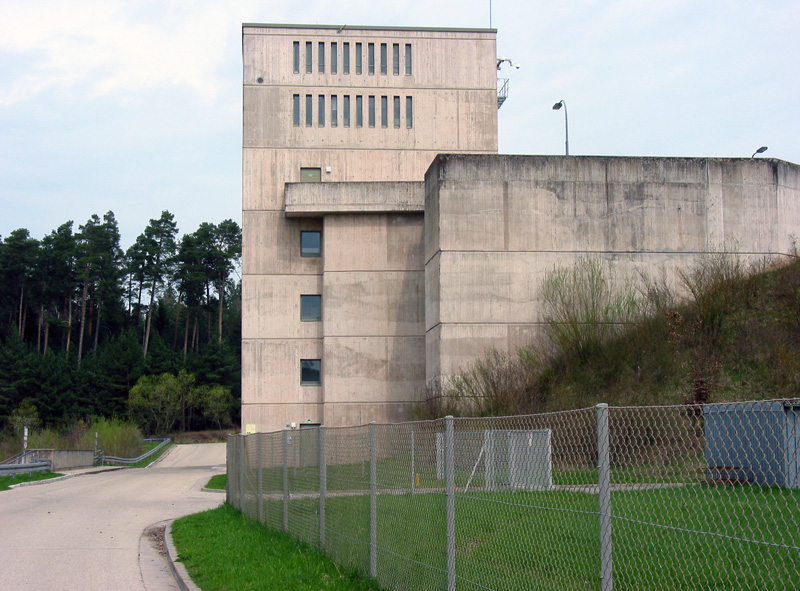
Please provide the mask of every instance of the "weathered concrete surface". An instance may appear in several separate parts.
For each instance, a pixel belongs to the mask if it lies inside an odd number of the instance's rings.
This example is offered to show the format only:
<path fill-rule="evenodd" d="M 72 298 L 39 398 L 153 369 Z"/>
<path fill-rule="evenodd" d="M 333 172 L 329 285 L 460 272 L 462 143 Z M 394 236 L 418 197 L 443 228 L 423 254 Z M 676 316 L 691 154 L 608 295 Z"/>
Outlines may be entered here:
<path fill-rule="evenodd" d="M 5 591 L 23 589 L 49 590 L 152 591 L 159 588 L 145 585 L 139 563 L 140 538 L 147 527 L 157 522 L 215 507 L 222 502 L 221 496 L 200 491 L 211 476 L 224 470 L 226 444 L 176 445 L 157 466 L 146 469 L 132 469 L 90 474 L 48 484 L 20 488 L 0 493 L 0 565 L 0 588 Z"/>

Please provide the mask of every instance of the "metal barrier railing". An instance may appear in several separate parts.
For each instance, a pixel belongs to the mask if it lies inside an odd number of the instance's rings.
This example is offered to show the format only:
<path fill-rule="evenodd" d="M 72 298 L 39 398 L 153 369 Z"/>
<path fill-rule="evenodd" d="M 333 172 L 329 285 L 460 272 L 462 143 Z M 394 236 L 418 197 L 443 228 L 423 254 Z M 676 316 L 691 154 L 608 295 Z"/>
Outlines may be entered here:
<path fill-rule="evenodd" d="M 161 442 L 157 446 L 143 454 L 135 458 L 122 458 L 114 456 L 108 456 L 104 454 L 102 450 L 98 450 L 98 453 L 95 457 L 95 462 L 99 462 L 101 466 L 108 463 L 113 464 L 129 465 L 137 463 L 157 453 L 172 441 L 170 438 L 148 438 L 143 441 L 157 441 Z"/>
<path fill-rule="evenodd" d="M 29 475 L 35 472 L 42 472 L 49 471 L 52 465 L 50 460 L 36 460 L 25 464 L 0 464 L 0 476 L 7 475 L 14 475 L 28 473 Z"/>

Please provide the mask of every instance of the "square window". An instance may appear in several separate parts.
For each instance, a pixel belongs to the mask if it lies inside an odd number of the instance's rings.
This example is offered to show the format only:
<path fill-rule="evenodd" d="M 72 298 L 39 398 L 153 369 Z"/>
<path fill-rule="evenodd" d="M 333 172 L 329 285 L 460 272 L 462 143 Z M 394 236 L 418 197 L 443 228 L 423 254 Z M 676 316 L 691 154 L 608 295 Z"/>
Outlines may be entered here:
<path fill-rule="evenodd" d="M 301 359 L 301 385 L 321 385 L 321 359 Z"/>
<path fill-rule="evenodd" d="M 301 321 L 321 321 L 321 295 L 301 295 L 301 304 L 300 317 Z"/>
<path fill-rule="evenodd" d="M 301 257 L 321 257 L 321 231 L 301 231 Z"/>

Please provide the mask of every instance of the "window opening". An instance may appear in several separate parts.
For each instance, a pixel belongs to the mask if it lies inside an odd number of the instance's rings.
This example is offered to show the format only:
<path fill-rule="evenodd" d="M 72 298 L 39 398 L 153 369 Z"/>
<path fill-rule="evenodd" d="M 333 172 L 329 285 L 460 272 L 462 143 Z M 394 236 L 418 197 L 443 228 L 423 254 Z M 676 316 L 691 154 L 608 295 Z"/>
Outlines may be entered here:
<path fill-rule="evenodd" d="M 383 42 L 380 46 L 380 72 L 383 76 L 387 74 L 387 44 Z"/>
<path fill-rule="evenodd" d="M 406 128 L 413 128 L 413 110 L 412 97 L 406 97 Z"/>
<path fill-rule="evenodd" d="M 300 44 L 298 40 L 293 43 L 293 69 L 294 73 L 300 73 Z"/>
<path fill-rule="evenodd" d="M 293 94 L 293 124 L 296 128 L 300 126 L 300 94 Z"/>
<path fill-rule="evenodd" d="M 325 73 L 325 42 L 318 42 L 318 71 L 321 75 Z"/>
<path fill-rule="evenodd" d="M 356 95 L 356 127 L 363 127 L 363 97 L 360 95 Z"/>
<path fill-rule="evenodd" d="M 319 127 L 325 127 L 325 95 L 318 95 L 318 123 Z"/>
<path fill-rule="evenodd" d="M 368 112 L 369 120 L 369 127 L 374 128 L 375 124 L 376 112 L 375 114 L 376 107 L 375 100 L 375 96 L 370 95 L 368 103 L 369 113 Z"/>
<path fill-rule="evenodd" d="M 338 127 L 338 95 L 331 95 L 331 116 L 330 127 Z"/>
<path fill-rule="evenodd" d="M 393 75 L 399 75 L 400 71 L 400 46 L 396 42 L 393 46 Z"/>
<path fill-rule="evenodd" d="M 384 128 L 388 127 L 388 96 L 381 96 L 381 126 Z"/>
<path fill-rule="evenodd" d="M 313 124 L 313 97 L 309 93 L 306 97 L 306 103 L 305 107 L 306 111 L 305 116 L 305 122 L 307 127 L 311 127 Z"/>
<path fill-rule="evenodd" d="M 305 61 L 306 59 L 305 69 L 306 73 L 313 73 L 312 56 L 313 50 L 311 42 L 306 42 L 306 54 Z"/>
<path fill-rule="evenodd" d="M 343 123 L 344 127 L 350 127 L 350 95 L 344 95 L 343 100 Z"/>
<path fill-rule="evenodd" d="M 411 44 L 405 44 L 405 75 L 412 75 L 412 55 Z"/>
<path fill-rule="evenodd" d="M 342 70 L 342 74 L 349 75 L 350 73 L 350 43 L 346 41 L 343 45 Z"/>
<path fill-rule="evenodd" d="M 400 119 L 401 115 L 400 112 L 401 110 L 400 97 L 396 95 L 393 99 L 394 128 L 400 128 Z"/>
<path fill-rule="evenodd" d="M 338 74 L 338 46 L 336 42 L 331 42 L 331 53 L 330 57 L 331 63 L 331 74 Z"/>
<path fill-rule="evenodd" d="M 301 295 L 301 302 L 300 317 L 301 321 L 321 321 L 321 295 Z"/>
<path fill-rule="evenodd" d="M 368 43 L 368 75 L 375 75 L 375 48 L 374 43 Z"/>
<path fill-rule="evenodd" d="M 321 385 L 321 359 L 301 359 L 301 385 Z"/>
<path fill-rule="evenodd" d="M 363 73 L 362 63 L 363 53 L 362 43 L 356 43 L 355 50 L 356 51 L 355 56 L 355 67 L 357 76 Z"/>
<path fill-rule="evenodd" d="M 301 257 L 321 257 L 321 231 L 301 231 Z M 308 169 L 301 169 L 301 171 L 306 170 L 310 170 Z M 312 170 L 321 170 L 319 169 L 309 169 Z"/>

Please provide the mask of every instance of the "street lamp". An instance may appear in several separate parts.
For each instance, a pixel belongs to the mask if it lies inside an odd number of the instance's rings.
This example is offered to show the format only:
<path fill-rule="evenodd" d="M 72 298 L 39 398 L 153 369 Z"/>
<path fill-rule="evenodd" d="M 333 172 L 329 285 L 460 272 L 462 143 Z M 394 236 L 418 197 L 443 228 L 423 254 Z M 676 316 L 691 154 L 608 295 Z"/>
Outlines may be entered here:
<path fill-rule="evenodd" d="M 569 155 L 568 127 L 567 107 L 566 103 L 563 99 L 553 105 L 553 110 L 560 110 L 563 105 L 565 114 L 565 147 L 566 155 Z"/>
<path fill-rule="evenodd" d="M 766 146 L 762 146 L 755 151 L 751 157 L 751 159 L 755 157 L 756 154 L 761 154 L 767 151 L 768 147 Z"/>

